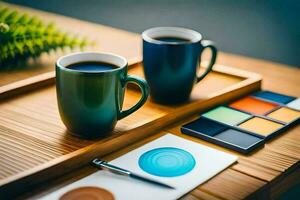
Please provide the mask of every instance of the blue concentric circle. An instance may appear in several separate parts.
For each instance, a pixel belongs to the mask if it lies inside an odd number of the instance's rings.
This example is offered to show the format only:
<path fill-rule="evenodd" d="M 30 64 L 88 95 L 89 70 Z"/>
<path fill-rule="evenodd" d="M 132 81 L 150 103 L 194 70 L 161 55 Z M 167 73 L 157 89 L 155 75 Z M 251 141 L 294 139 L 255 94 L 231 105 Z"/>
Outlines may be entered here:
<path fill-rule="evenodd" d="M 194 167 L 196 163 L 194 157 L 188 152 L 182 149 L 171 147 L 165 147 L 153 149 L 144 153 L 139 159 L 139 165 L 141 169 L 148 173 L 152 175 L 164 177 L 174 177 L 183 175 L 191 171 Z"/>

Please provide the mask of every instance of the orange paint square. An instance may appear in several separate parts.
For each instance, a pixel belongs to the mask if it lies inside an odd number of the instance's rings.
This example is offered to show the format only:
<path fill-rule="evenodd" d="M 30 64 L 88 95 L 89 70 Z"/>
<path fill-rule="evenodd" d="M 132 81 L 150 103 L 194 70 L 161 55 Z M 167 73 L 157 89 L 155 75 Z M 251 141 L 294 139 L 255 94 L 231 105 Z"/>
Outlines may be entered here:
<path fill-rule="evenodd" d="M 229 105 L 230 107 L 236 109 L 250 113 L 256 114 L 263 115 L 269 112 L 275 108 L 278 107 L 278 104 L 264 101 L 251 97 L 245 97 L 234 102 Z"/>
<path fill-rule="evenodd" d="M 239 127 L 252 132 L 265 136 L 267 136 L 273 133 L 283 127 L 283 125 L 269 120 L 257 117 L 255 117 L 239 125 Z"/>
<path fill-rule="evenodd" d="M 300 112 L 298 111 L 283 107 L 279 109 L 274 111 L 269 114 L 268 113 L 268 117 L 279 120 L 283 122 L 289 123 L 299 118 L 300 116 Z"/>

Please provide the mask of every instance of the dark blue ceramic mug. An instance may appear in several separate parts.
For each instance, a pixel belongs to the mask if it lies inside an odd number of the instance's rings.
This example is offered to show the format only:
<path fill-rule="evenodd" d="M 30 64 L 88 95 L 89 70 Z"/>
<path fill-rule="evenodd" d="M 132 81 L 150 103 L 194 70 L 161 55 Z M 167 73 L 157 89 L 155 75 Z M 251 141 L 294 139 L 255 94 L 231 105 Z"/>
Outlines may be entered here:
<path fill-rule="evenodd" d="M 212 41 L 202 40 L 201 34 L 193 30 L 176 27 L 157 27 L 146 30 L 142 33 L 143 43 L 143 61 L 145 77 L 150 87 L 150 93 L 153 100 L 159 103 L 168 104 L 181 103 L 189 99 L 194 84 L 200 81 L 211 71 L 217 56 L 217 50 Z M 201 61 L 201 54 L 205 48 L 209 48 L 212 53 L 211 59 L 204 73 L 198 76 L 197 73 L 199 69 Z"/>

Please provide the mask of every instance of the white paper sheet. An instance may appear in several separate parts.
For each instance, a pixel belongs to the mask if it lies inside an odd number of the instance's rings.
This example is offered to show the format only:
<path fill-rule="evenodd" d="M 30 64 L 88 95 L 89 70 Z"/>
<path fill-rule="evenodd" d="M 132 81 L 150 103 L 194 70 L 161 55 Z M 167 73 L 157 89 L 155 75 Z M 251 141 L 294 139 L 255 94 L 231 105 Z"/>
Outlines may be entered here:
<path fill-rule="evenodd" d="M 59 199 L 60 196 L 69 190 L 85 186 L 94 186 L 104 188 L 112 192 L 117 200 L 151 200 L 155 199 L 164 200 L 170 200 L 177 199 L 225 169 L 236 161 L 237 157 L 191 141 L 182 138 L 171 134 L 167 134 L 114 160 L 109 163 L 129 170 L 144 176 L 146 176 L 174 186 L 175 190 L 165 188 L 118 175 L 104 171 L 99 171 L 64 187 L 42 198 L 42 199 L 47 200 Z M 176 147 L 190 152 L 194 157 L 196 161 L 196 164 L 192 171 L 184 175 L 175 177 L 160 177 L 151 175 L 145 172 L 139 167 L 138 162 L 139 157 L 144 153 L 150 150 L 162 147 Z"/>

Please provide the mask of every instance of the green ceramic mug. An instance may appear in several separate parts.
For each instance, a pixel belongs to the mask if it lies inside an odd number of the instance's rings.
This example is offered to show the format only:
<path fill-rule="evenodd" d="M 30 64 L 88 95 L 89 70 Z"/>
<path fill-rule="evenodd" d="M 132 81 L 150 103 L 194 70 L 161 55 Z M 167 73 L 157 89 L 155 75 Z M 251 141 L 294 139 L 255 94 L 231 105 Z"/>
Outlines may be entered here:
<path fill-rule="evenodd" d="M 117 121 L 131 114 L 137 110 L 146 102 L 148 95 L 148 85 L 144 80 L 127 74 L 128 63 L 125 58 L 113 54 L 89 52 L 83 52 L 60 57 L 56 63 L 56 86 L 58 106 L 60 115 L 63 122 L 69 131 L 81 136 L 90 138 L 106 136 L 115 126 Z M 137 84 L 141 90 L 142 94 L 141 99 L 130 109 L 122 111 L 122 107 L 124 98 L 125 88 L 128 82 L 131 82 Z M 67 68 L 72 64 L 90 61 L 108 63 L 113 65 L 117 68 L 101 71 L 90 71 Z"/>

